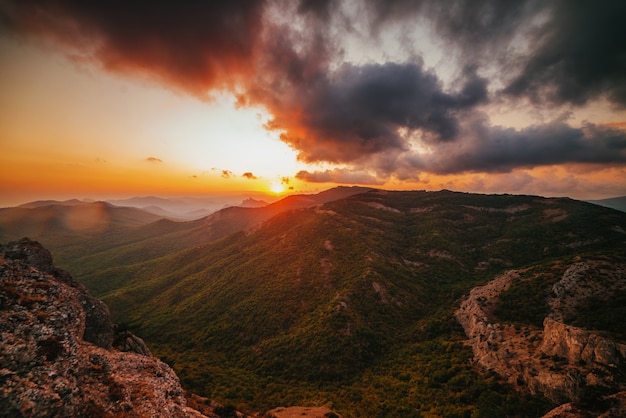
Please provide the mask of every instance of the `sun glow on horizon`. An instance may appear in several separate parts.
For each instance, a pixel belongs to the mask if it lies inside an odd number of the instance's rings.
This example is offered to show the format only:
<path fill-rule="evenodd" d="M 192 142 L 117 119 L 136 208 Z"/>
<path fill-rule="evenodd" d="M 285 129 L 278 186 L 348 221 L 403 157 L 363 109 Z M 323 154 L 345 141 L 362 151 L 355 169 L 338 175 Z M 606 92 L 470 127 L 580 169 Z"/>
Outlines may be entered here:
<path fill-rule="evenodd" d="M 291 175 L 307 167 L 304 163 L 297 161 L 296 152 L 279 139 L 279 132 L 269 131 L 263 126 L 272 116 L 262 107 L 236 107 L 236 97 L 229 93 L 214 93 L 212 100 L 203 101 L 148 82 L 123 78 L 93 67 L 80 66 L 52 51 L 14 43 L 0 37 L 0 51 L 13 58 L 4 68 L 5 77 L 0 78 L 0 89 L 5 93 L 0 99 L 1 162 L 5 170 L 0 174 L 2 199 L 10 202 L 23 200 L 22 196 L 76 196 L 120 193 L 149 194 L 193 194 L 229 190 L 249 190 L 268 191 L 267 181 L 283 173 Z M 271 192 L 277 194 L 286 191 L 279 183 Z M 56 100 L 61 91 L 66 99 L 62 107 Z"/>
<path fill-rule="evenodd" d="M 270 190 L 272 193 L 279 194 L 283 193 L 286 189 L 284 183 L 274 182 L 270 184 Z"/>

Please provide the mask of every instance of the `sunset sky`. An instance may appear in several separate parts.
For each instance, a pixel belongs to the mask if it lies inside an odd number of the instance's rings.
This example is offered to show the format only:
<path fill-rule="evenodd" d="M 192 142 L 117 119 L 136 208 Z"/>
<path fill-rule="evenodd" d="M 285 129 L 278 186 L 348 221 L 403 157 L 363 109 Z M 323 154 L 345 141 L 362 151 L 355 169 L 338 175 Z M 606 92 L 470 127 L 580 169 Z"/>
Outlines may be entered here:
<path fill-rule="evenodd" d="M 106 198 L 129 196 L 190 196 L 235 191 L 314 192 L 338 185 L 361 185 L 392 189 L 448 189 L 471 192 L 529 194 L 595 199 L 626 194 L 626 1 L 373 1 L 360 0 L 282 1 L 57 1 L 0 0 L 0 207 L 37 199 Z"/>

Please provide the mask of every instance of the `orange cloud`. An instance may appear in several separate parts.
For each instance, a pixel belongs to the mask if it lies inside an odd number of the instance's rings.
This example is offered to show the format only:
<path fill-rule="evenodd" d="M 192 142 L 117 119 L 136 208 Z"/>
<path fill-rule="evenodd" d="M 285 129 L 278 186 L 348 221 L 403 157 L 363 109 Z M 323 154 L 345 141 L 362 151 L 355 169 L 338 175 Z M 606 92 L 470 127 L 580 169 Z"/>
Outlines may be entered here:
<path fill-rule="evenodd" d="M 242 174 L 242 177 L 247 178 L 245 179 L 254 180 L 258 178 L 251 172 L 246 172 Z"/>
<path fill-rule="evenodd" d="M 233 88 L 253 67 L 254 52 L 262 27 L 263 1 L 233 1 L 224 2 L 178 2 L 174 7 L 168 2 L 137 3 L 133 2 L 67 2 L 40 4 L 29 2 L 15 1 L 1 12 L 9 28 L 21 35 L 31 35 L 53 41 L 65 48 L 70 48 L 66 52 L 69 57 L 79 61 L 98 62 L 108 71 L 143 75 L 200 97 L 206 97 L 209 90 L 217 88 Z"/>
<path fill-rule="evenodd" d="M 353 184 L 357 184 L 380 185 L 385 183 L 378 178 L 368 173 L 352 170 L 336 168 L 337 169 L 311 172 L 304 170 L 298 172 L 295 177 L 300 180 L 308 182 L 317 183 Z"/>
<path fill-rule="evenodd" d="M 626 130 L 626 122 L 612 122 L 605 124 L 607 126 L 624 130 Z"/>

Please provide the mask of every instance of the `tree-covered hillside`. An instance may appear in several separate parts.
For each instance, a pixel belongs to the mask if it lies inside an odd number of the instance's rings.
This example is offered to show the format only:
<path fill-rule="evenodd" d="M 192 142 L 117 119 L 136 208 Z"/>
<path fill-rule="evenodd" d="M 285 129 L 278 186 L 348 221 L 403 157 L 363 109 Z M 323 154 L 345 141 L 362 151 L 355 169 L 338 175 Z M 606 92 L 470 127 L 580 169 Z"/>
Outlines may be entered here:
<path fill-rule="evenodd" d="M 260 410 L 283 404 L 327 404 L 349 416 L 501 416 L 508 415 L 535 416 L 550 405 L 539 399 L 527 399 L 497 384 L 495 377 L 481 377 L 470 365 L 470 352 L 461 344 L 464 336 L 451 315 L 461 296 L 474 286 L 507 269 L 550 262 L 571 256 L 624 250 L 626 214 L 569 199 L 547 199 L 530 196 L 490 196 L 448 192 L 393 192 L 375 191 L 311 207 L 281 213 L 266 222 L 216 241 L 145 262 L 104 269 L 90 276 L 88 285 L 110 305 L 116 321 L 126 323 L 172 364 L 190 390 L 225 402 Z"/>

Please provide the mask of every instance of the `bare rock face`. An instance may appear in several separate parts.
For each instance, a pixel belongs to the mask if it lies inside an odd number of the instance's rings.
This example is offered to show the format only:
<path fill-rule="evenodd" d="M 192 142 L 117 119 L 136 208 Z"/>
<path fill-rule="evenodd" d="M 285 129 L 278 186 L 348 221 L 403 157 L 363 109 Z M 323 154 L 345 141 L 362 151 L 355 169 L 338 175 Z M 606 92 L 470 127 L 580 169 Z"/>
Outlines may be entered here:
<path fill-rule="evenodd" d="M 188 407 L 178 378 L 168 365 L 151 356 L 141 340 L 129 333 L 124 336 L 122 346 L 127 352 L 112 348 L 116 336 L 106 305 L 89 295 L 85 288 L 68 274 L 53 267 L 51 254 L 38 243 L 25 239 L 0 246 L 0 416 L 15 417 L 75 417 L 111 417 L 115 416 L 136 417 L 203 417 L 199 412 Z"/>
<path fill-rule="evenodd" d="M 597 364 L 607 366 L 617 366 L 626 356 L 626 345 L 621 344 L 584 329 L 567 325 L 561 322 L 556 321 L 548 317 L 544 321 L 543 342 L 540 349 L 545 355 L 567 359 L 568 363 L 577 364 Z"/>
<path fill-rule="evenodd" d="M 132 352 L 140 354 L 147 356 L 152 356 L 151 352 L 143 340 L 135 335 L 128 331 L 123 331 L 116 334 L 116 337 L 113 346 L 116 349 L 123 352 Z"/>
<path fill-rule="evenodd" d="M 484 369 L 495 372 L 514 387 L 535 394 L 542 394 L 556 403 L 565 403 L 560 410 L 554 410 L 552 417 L 586 416 L 585 398 L 594 390 L 603 392 L 594 399 L 606 399 L 608 403 L 602 407 L 606 410 L 621 411 L 615 415 L 605 416 L 626 416 L 623 393 L 626 389 L 626 383 L 623 373 L 626 368 L 626 345 L 612 340 L 598 332 L 566 324 L 563 318 L 571 316 L 579 304 L 587 298 L 620 289 L 626 284 L 626 265 L 613 265 L 607 268 L 598 262 L 573 263 L 552 288 L 552 294 L 547 300 L 550 310 L 543 322 L 543 329 L 535 329 L 525 326 L 500 323 L 493 314 L 492 309 L 501 293 L 507 290 L 514 279 L 518 278 L 523 271 L 510 271 L 496 278 L 484 286 L 474 288 L 455 313 L 457 319 L 464 329 L 473 352 L 476 363 Z M 596 272 L 593 280 L 589 279 Z"/>

